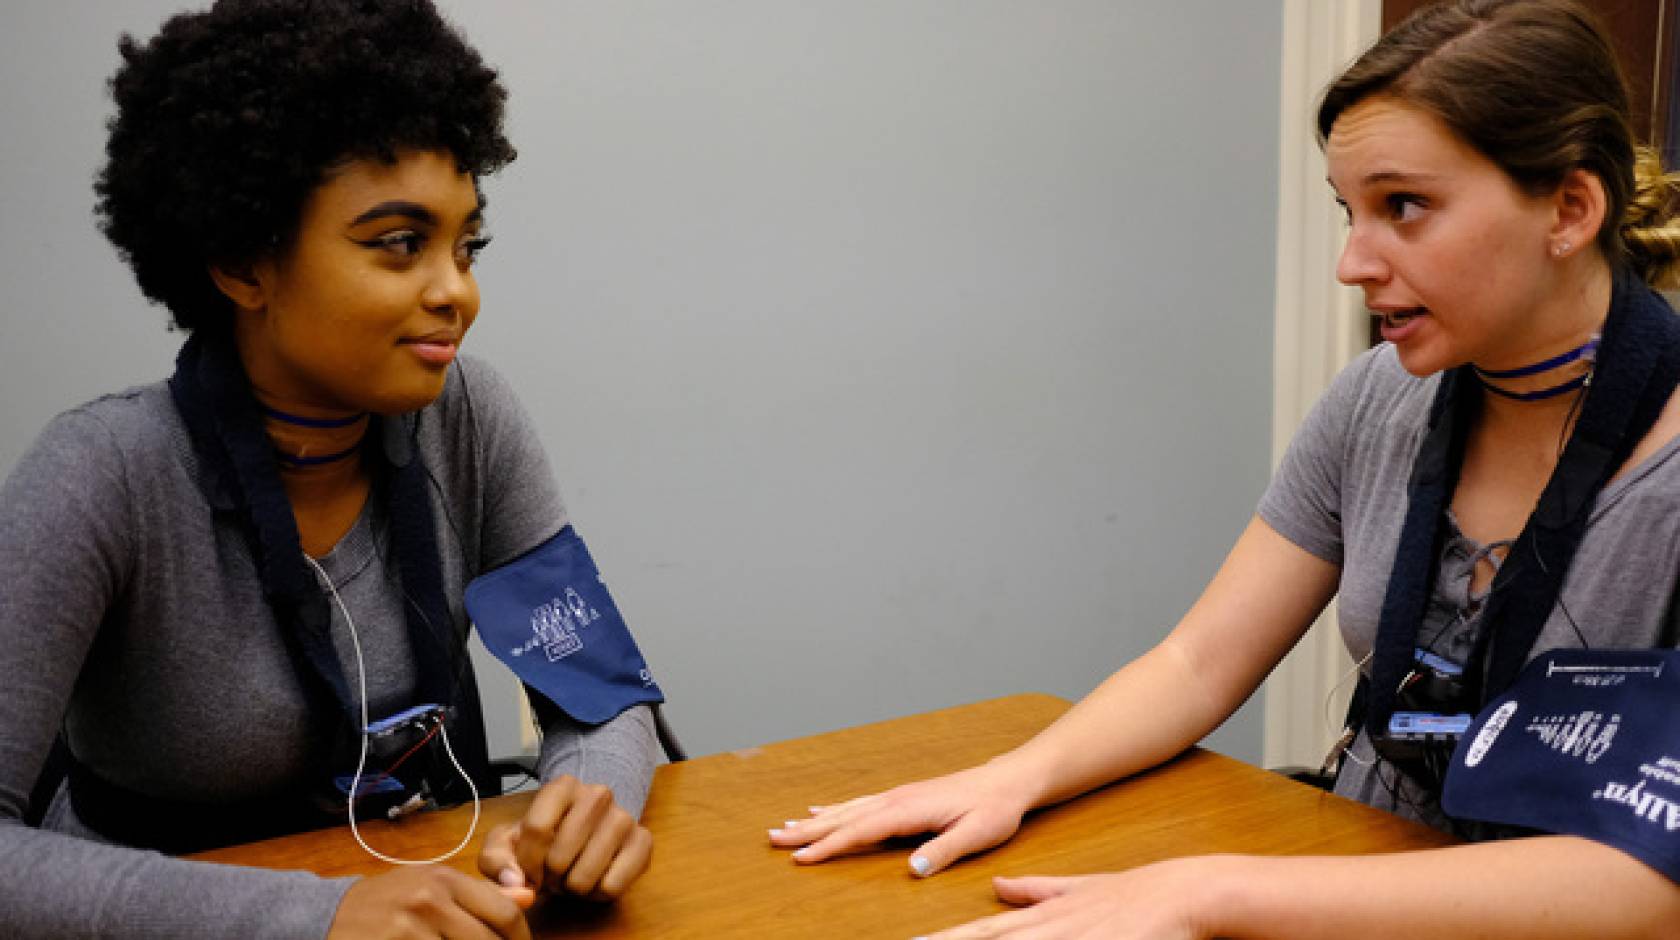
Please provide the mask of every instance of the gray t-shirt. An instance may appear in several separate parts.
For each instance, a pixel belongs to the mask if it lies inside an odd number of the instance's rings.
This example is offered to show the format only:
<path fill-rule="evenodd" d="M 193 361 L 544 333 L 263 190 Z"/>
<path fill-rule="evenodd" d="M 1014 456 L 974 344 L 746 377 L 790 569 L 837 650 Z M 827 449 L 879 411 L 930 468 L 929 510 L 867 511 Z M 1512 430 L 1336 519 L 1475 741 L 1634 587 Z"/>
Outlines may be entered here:
<path fill-rule="evenodd" d="M 311 734 L 310 706 L 263 593 L 251 552 L 228 497 L 200 467 L 165 382 L 98 399 L 54 418 L 0 489 L 0 779 L 0 933 L 8 937 L 323 937 L 350 880 L 196 863 L 102 842 L 76 818 L 62 789 L 39 830 L 22 824 L 26 800 L 61 723 L 79 760 L 103 778 L 129 790 L 180 801 L 237 802 L 293 790 L 322 772 L 327 744 Z M 566 514 L 537 434 L 506 383 L 484 363 L 468 358 L 451 369 L 444 393 L 422 413 L 417 453 L 432 474 L 444 594 L 458 625 L 467 622 L 461 599 L 465 583 L 534 549 L 566 525 Z M 416 679 L 383 500 L 370 499 L 364 514 L 321 563 L 352 613 L 366 661 L 371 714 L 405 704 Z M 539 764 L 545 779 L 565 772 L 612 787 L 620 804 L 639 814 L 657 756 L 649 710 L 641 705 L 594 729 L 558 717 L 546 728 Z M 332 605 L 334 639 L 355 690 L 354 659 L 343 615 Z"/>
<path fill-rule="evenodd" d="M 1440 377 L 1417 378 L 1404 371 L 1391 344 L 1364 353 L 1339 374 L 1297 433 L 1258 508 L 1261 518 L 1295 544 L 1341 568 L 1337 605 L 1341 634 L 1354 661 L 1364 663 L 1372 649 L 1406 509 L 1408 479 Z M 1576 626 L 1592 647 L 1646 648 L 1675 645 L 1664 627 L 1680 564 L 1680 443 L 1677 439 L 1611 482 L 1596 498 L 1582 542 L 1563 583 L 1560 597 L 1530 653 L 1582 646 Z M 1462 665 L 1477 639 L 1485 591 L 1472 595 L 1469 587 L 1477 558 L 1498 546 L 1482 546 L 1460 533 L 1450 516 L 1433 593 L 1419 633 L 1419 643 Z M 1341 771 L 1337 793 L 1446 829 L 1435 793 L 1422 792 L 1377 758 L 1362 732 Z"/>

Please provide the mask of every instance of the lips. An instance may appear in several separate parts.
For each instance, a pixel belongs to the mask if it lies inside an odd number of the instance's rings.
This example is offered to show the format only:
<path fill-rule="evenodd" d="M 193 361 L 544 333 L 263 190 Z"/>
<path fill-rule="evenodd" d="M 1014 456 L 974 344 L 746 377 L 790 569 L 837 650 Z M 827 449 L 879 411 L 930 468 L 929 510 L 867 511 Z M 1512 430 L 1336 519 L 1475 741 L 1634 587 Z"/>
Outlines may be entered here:
<path fill-rule="evenodd" d="M 1389 309 L 1372 309 L 1372 313 L 1380 317 L 1383 321 L 1384 326 L 1393 329 L 1400 329 L 1406 325 L 1415 318 L 1427 315 L 1429 311 L 1423 307 L 1413 307 L 1409 308 Z"/>
<path fill-rule="evenodd" d="M 462 337 L 461 333 L 455 330 L 438 330 L 421 336 L 405 338 L 401 343 L 416 343 L 446 345 L 459 345 Z"/>
<path fill-rule="evenodd" d="M 1395 307 L 1385 308 L 1371 307 L 1371 312 L 1380 318 L 1381 324 L 1380 332 L 1383 339 L 1391 343 L 1400 344 L 1412 336 L 1429 313 L 1428 308 L 1420 307 Z"/>
<path fill-rule="evenodd" d="M 445 366 L 454 360 L 460 341 L 460 334 L 452 331 L 440 331 L 420 337 L 405 339 L 399 343 L 412 349 L 416 356 L 426 363 L 435 366 Z"/>

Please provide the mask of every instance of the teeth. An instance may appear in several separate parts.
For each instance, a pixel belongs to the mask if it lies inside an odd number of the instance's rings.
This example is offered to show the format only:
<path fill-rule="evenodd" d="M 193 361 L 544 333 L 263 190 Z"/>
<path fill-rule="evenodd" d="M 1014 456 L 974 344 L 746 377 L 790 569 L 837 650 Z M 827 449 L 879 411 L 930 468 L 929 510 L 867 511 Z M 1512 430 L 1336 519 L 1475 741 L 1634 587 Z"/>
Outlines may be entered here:
<path fill-rule="evenodd" d="M 1398 327 L 1424 312 L 1419 307 L 1409 310 L 1384 312 L 1383 317 L 1385 324 L 1391 327 Z"/>

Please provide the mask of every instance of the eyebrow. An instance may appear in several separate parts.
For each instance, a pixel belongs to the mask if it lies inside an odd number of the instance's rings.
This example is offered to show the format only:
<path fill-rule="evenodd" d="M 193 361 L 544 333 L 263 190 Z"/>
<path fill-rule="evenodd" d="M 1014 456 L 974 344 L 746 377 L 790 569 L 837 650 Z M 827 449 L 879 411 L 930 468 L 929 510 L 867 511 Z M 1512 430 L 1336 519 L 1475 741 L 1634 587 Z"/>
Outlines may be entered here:
<path fill-rule="evenodd" d="M 1397 170 L 1378 170 L 1370 173 L 1361 178 L 1360 182 L 1365 185 L 1398 182 L 1405 183 L 1434 181 L 1440 178 L 1438 174 L 1424 173 L 1413 173 Z M 1336 186 L 1329 176 L 1325 177 L 1326 182 L 1333 190 Z"/>
<path fill-rule="evenodd" d="M 436 214 L 426 207 L 417 203 L 400 200 L 393 200 L 380 203 L 357 216 L 351 223 L 352 227 L 383 218 L 396 217 L 406 218 L 427 225 L 435 226 L 439 223 Z M 482 199 L 480 204 L 469 213 L 465 221 L 469 224 L 483 219 Z"/>

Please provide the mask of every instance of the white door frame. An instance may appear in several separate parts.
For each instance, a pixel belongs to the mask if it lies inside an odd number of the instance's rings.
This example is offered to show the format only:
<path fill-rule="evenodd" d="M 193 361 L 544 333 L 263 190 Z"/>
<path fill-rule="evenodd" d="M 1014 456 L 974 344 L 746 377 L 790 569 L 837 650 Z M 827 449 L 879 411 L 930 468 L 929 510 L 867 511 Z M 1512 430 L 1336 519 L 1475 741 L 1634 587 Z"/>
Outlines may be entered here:
<path fill-rule="evenodd" d="M 1335 282 L 1334 267 L 1344 234 L 1342 221 L 1326 186 L 1324 160 L 1316 141 L 1315 114 L 1319 98 L 1327 84 L 1379 35 L 1382 0 L 1285 0 L 1280 105 L 1280 145 L 1274 350 L 1272 462 L 1275 468 L 1297 427 L 1340 369 L 1367 345 L 1368 326 L 1358 292 Z M 1350 661 L 1334 625 L 1334 603 L 1272 674 L 1266 685 L 1263 759 L 1266 766 L 1318 765 L 1335 736 L 1348 697 Z"/>

